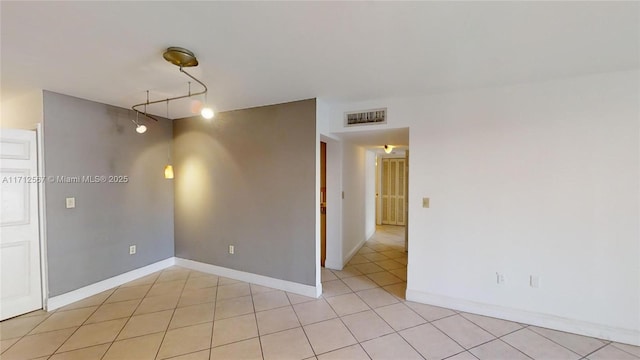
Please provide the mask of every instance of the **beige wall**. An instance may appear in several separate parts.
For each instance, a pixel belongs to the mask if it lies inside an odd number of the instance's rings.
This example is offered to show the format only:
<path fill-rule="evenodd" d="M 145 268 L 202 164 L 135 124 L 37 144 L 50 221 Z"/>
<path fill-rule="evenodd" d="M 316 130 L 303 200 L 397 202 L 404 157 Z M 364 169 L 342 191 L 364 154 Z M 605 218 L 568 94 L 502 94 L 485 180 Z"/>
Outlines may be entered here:
<path fill-rule="evenodd" d="M 174 121 L 175 217 L 175 250 L 178 257 L 289 281 L 315 286 L 316 280 L 316 188 L 316 103 L 314 99 L 221 113 L 212 121 L 205 121 L 200 116 Z M 228 245 L 235 245 L 235 255 L 228 254 Z"/>
<path fill-rule="evenodd" d="M 35 129 L 37 124 L 43 121 L 43 94 L 41 90 L 37 90 L 6 99 L 3 97 L 0 107 L 0 128 L 26 129 Z"/>

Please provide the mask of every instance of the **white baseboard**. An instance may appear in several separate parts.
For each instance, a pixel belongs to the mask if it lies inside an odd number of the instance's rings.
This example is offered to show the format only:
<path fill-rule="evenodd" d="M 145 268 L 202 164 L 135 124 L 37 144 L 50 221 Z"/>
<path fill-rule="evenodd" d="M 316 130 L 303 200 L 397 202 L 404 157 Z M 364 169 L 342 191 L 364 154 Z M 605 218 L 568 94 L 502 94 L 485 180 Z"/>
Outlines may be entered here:
<path fill-rule="evenodd" d="M 49 298 L 46 303 L 46 311 L 52 311 L 72 303 L 100 293 L 107 290 L 167 268 L 175 264 L 175 258 L 172 257 L 128 272 L 78 289 L 64 294 Z"/>
<path fill-rule="evenodd" d="M 553 315 L 546 314 L 482 303 L 422 292 L 417 290 L 407 289 L 406 294 L 406 300 L 482 315 L 503 319 L 516 322 L 529 324 L 541 327 L 592 337 L 638 346 L 640 346 L 640 332 L 635 330 L 614 327 L 577 320 L 569 319 Z"/>
<path fill-rule="evenodd" d="M 322 288 L 321 284 L 317 287 L 269 277 L 265 276 L 218 266 L 181 258 L 175 258 L 175 265 L 187 268 L 194 270 L 238 280 L 285 291 L 305 296 L 318 298 L 322 293 Z"/>
<path fill-rule="evenodd" d="M 335 270 L 342 270 L 344 266 L 345 265 L 340 262 L 327 259 L 325 261 L 325 268 L 327 268 Z"/>

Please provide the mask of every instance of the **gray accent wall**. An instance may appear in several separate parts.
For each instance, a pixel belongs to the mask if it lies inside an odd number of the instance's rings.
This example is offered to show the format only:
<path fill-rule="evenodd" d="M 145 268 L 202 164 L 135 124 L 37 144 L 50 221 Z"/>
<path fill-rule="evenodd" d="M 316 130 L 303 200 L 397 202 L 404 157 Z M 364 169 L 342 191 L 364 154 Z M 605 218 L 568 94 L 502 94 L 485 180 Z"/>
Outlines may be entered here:
<path fill-rule="evenodd" d="M 49 296 L 56 296 L 173 256 L 174 252 L 173 199 L 173 181 L 164 179 L 163 169 L 167 162 L 172 138 L 172 123 L 167 120 L 143 122 L 149 127 L 145 134 L 137 134 L 131 120 L 133 116 L 129 110 L 46 91 L 43 96 L 44 106 L 44 128 L 45 176 L 129 176 L 127 183 L 78 183 L 46 182 L 47 257 L 48 263 Z M 65 209 L 66 197 L 75 197 L 76 208 Z M 137 245 L 137 254 L 129 255 L 129 245 Z"/>
<path fill-rule="evenodd" d="M 175 253 L 178 257 L 284 280 L 315 286 L 316 246 L 316 173 L 317 149 L 315 99 L 219 113 L 213 121 L 207 121 L 198 116 L 174 121 L 175 191 Z M 235 255 L 229 254 L 228 245 L 235 245 Z"/>

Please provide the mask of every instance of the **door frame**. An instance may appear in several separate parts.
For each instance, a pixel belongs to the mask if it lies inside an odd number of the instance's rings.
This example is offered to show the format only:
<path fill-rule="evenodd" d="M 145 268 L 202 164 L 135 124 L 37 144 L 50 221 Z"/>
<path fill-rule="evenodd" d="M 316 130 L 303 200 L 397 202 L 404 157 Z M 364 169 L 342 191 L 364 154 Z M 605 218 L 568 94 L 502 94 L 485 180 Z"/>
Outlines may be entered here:
<path fill-rule="evenodd" d="M 39 237 L 40 251 L 40 262 L 42 301 L 42 308 L 46 311 L 48 307 L 48 273 L 47 252 L 46 221 L 45 182 L 43 181 L 38 184 Z M 36 141 L 38 158 L 37 161 L 38 176 L 43 177 L 45 176 L 44 138 L 44 127 L 42 121 L 36 125 Z"/>

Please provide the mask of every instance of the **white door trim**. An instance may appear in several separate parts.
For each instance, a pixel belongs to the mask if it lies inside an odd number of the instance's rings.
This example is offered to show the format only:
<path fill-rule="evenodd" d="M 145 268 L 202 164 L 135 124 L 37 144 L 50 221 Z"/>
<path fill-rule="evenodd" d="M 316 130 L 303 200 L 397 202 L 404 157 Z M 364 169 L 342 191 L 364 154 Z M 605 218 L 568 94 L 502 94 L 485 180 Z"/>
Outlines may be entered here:
<path fill-rule="evenodd" d="M 41 277 L 42 299 L 42 305 L 44 310 L 47 310 L 48 306 L 48 272 L 47 253 L 46 220 L 45 184 L 44 182 L 40 182 L 38 186 L 39 223 L 40 243 L 40 257 Z M 38 176 L 43 177 L 45 176 L 44 151 L 44 141 L 43 136 L 44 134 L 43 123 L 38 123 L 36 127 L 36 140 L 38 156 L 38 162 L 37 166 L 38 170 Z"/>

